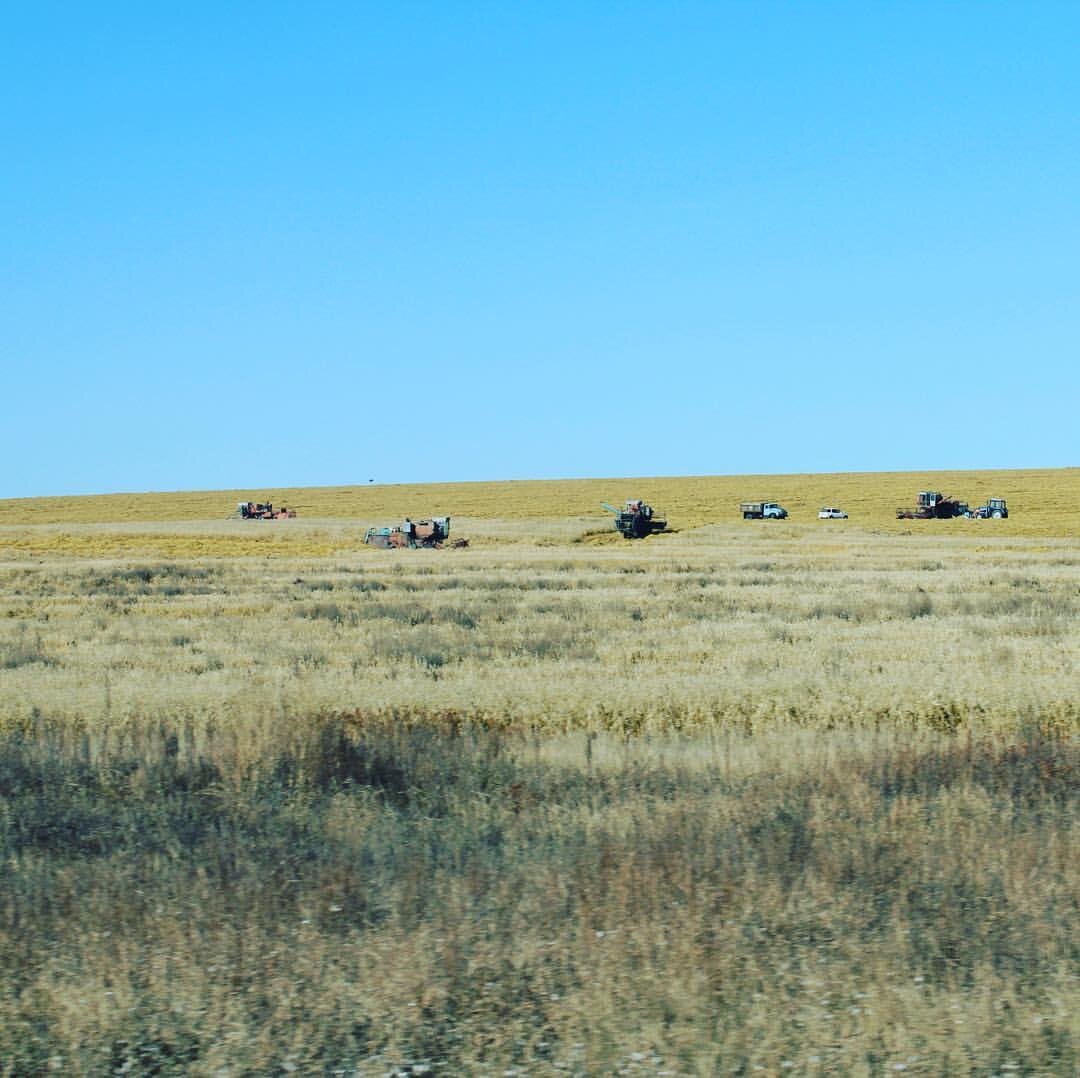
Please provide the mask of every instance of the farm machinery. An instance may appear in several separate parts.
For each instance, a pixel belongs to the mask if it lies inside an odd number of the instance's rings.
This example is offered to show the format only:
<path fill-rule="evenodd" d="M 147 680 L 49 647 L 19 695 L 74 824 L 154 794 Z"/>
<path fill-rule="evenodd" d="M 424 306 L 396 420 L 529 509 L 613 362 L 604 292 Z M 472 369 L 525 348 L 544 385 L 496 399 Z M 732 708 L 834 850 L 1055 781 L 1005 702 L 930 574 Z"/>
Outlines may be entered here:
<path fill-rule="evenodd" d="M 601 503 L 604 508 L 615 515 L 614 528 L 627 539 L 643 538 L 655 532 L 661 532 L 667 529 L 667 521 L 652 506 L 640 499 L 631 499 L 626 501 L 623 509 L 619 510 L 605 502 Z"/>
<path fill-rule="evenodd" d="M 976 519 L 1005 519 L 1009 516 L 1006 499 L 995 497 L 990 497 L 985 505 L 978 507 L 972 512 L 972 516 Z"/>
<path fill-rule="evenodd" d="M 775 519 L 779 520 L 786 519 L 788 515 L 787 509 L 775 502 L 765 501 L 740 502 L 740 511 L 745 519 Z"/>
<path fill-rule="evenodd" d="M 921 491 L 918 495 L 918 505 L 913 508 L 900 507 L 896 512 L 897 519 L 949 519 L 962 515 L 964 511 L 962 505 L 958 500 L 934 491 Z"/>
<path fill-rule="evenodd" d="M 272 503 L 260 503 L 248 501 L 238 503 L 236 513 L 241 519 L 264 520 L 290 519 L 296 517 L 296 511 L 285 507 L 275 509 Z"/>
<path fill-rule="evenodd" d="M 402 525 L 378 528 L 372 527 L 367 529 L 364 543 L 384 549 L 407 548 L 426 548 L 441 549 L 447 546 L 454 548 L 462 548 L 468 546 L 468 539 L 460 538 L 450 541 L 450 517 L 446 516 L 417 521 L 406 518 Z"/>

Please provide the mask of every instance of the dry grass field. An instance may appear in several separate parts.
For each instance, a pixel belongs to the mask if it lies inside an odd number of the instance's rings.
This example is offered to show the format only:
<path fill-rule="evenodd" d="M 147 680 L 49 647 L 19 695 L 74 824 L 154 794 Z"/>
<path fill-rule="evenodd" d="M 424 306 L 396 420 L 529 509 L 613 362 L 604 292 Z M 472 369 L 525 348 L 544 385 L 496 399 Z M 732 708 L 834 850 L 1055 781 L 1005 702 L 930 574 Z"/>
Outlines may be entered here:
<path fill-rule="evenodd" d="M 1080 786 L 1080 470 L 947 476 L 827 476 L 536 483 L 258 493 L 300 508 L 296 521 L 220 520 L 245 493 L 0 502 L 0 1074 L 857 1074 L 1073 1074 L 1080 1070 L 1077 797 Z M 379 552 L 361 545 L 366 524 L 448 511 L 469 550 Z M 1010 521 L 895 521 L 895 508 L 929 486 L 978 503 L 993 493 L 1009 498 Z M 632 544 L 616 537 L 597 504 L 640 494 L 666 510 L 678 532 Z M 779 499 L 793 513 L 790 522 L 742 522 L 737 501 L 754 496 Z M 844 506 L 850 521 L 816 521 L 821 504 Z"/>

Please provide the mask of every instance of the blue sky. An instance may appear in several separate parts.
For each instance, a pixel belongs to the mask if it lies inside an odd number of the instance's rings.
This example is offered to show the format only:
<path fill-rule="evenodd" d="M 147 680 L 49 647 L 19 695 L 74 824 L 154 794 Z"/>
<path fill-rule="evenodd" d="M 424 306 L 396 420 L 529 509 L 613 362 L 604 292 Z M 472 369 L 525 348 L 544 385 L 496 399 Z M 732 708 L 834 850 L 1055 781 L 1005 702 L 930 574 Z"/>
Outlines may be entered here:
<path fill-rule="evenodd" d="M 244 3 L 122 4 L 104 2 L 11 4 L 0 15 L 0 351 L 5 401 L 0 496 L 151 490 L 555 477 L 1076 466 L 1080 396 L 1080 6 L 1061 3 Z"/>

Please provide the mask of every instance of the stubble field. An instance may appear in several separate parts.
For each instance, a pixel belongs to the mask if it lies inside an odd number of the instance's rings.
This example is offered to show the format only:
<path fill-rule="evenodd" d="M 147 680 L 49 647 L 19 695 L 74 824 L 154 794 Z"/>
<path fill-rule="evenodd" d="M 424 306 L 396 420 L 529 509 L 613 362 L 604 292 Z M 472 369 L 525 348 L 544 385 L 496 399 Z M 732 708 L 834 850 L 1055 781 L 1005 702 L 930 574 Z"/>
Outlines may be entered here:
<path fill-rule="evenodd" d="M 215 520 L 244 494 L 0 503 L 0 1073 L 388 1074 L 1074 1073 L 1078 1065 L 1077 843 L 1080 470 L 950 477 L 780 477 L 762 481 L 670 480 L 355 490 L 270 496 L 311 509 L 284 523 Z M 361 546 L 365 524 L 449 511 L 469 550 L 378 552 Z M 992 493 L 1009 497 L 1010 521 L 897 522 L 891 515 L 926 485 L 978 502 Z M 610 536 L 595 503 L 641 494 L 666 509 L 679 533 L 632 544 Z M 780 499 L 794 515 L 781 524 L 734 520 L 740 497 Z M 813 521 L 818 504 L 842 504 L 851 521 Z"/>

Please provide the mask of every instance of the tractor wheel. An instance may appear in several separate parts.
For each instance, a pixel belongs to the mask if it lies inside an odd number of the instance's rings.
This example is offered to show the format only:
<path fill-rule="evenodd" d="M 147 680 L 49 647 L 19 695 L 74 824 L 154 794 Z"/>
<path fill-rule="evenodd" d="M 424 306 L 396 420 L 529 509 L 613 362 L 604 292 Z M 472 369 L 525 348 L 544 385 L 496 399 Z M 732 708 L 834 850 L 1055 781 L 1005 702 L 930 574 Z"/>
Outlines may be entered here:
<path fill-rule="evenodd" d="M 992 514 L 992 519 L 1002 519 L 1002 512 L 999 510 L 994 510 Z"/>

